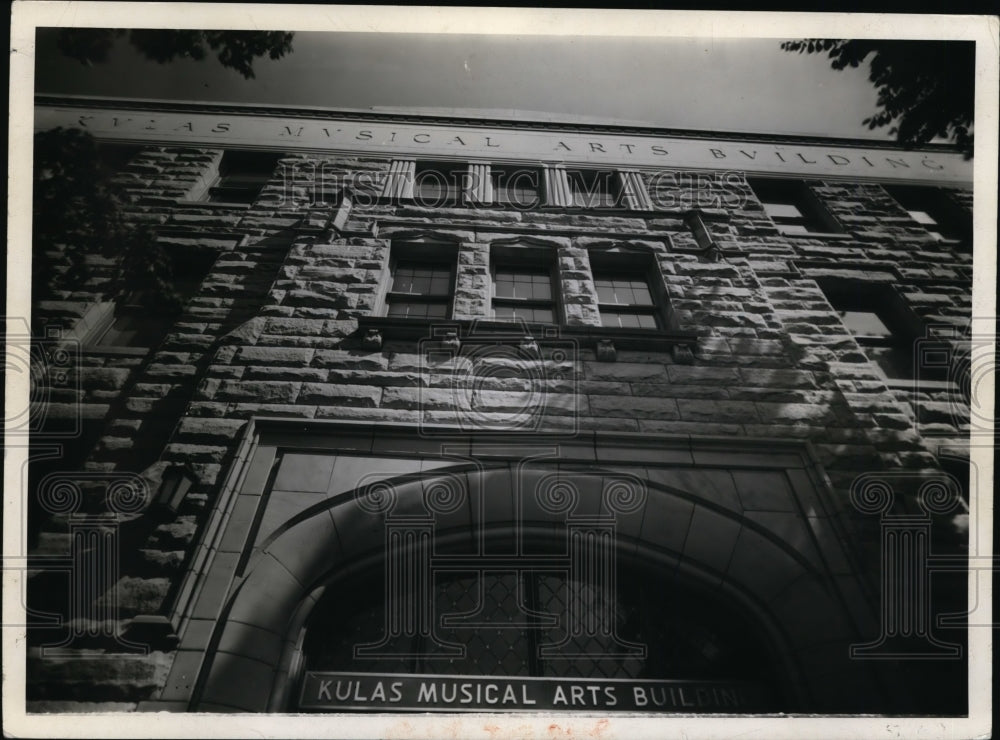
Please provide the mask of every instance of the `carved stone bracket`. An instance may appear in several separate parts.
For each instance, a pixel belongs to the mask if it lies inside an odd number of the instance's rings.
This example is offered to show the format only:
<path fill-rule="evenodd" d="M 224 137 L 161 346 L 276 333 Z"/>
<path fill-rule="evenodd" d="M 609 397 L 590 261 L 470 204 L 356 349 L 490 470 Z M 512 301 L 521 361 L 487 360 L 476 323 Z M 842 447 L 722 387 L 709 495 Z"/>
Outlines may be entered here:
<path fill-rule="evenodd" d="M 457 331 L 451 331 L 444 335 L 441 341 L 442 348 L 457 352 L 461 346 L 461 342 Z"/>
<path fill-rule="evenodd" d="M 364 349 L 377 350 L 381 349 L 383 341 L 382 335 L 380 331 L 376 329 L 368 329 L 361 342 Z"/>
<path fill-rule="evenodd" d="M 680 364 L 693 364 L 694 360 L 694 356 L 690 344 L 678 343 L 672 347 L 672 354 L 674 361 Z"/>
<path fill-rule="evenodd" d="M 605 362 L 614 362 L 617 358 L 617 352 L 612 340 L 608 339 L 598 339 L 595 346 L 597 360 Z"/>
<path fill-rule="evenodd" d="M 540 356 L 540 349 L 535 339 L 531 335 L 527 335 L 520 341 L 519 349 L 523 352 L 536 356 Z"/>

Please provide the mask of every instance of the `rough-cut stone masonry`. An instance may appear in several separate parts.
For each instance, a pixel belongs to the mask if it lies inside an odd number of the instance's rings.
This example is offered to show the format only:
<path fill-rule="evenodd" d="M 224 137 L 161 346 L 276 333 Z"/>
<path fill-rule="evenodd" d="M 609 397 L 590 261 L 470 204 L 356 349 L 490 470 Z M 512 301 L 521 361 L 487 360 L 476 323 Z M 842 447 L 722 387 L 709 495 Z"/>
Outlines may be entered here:
<path fill-rule="evenodd" d="M 391 163 L 378 158 L 290 156 L 281 161 L 296 175 L 290 189 L 278 172 L 251 208 L 186 200 L 203 191 L 216 172 L 222 151 L 158 147 L 137 154 L 117 179 L 128 194 L 128 218 L 155 227 L 161 240 L 215 254 L 207 277 L 161 346 L 136 356 L 83 347 L 79 389 L 55 393 L 48 414 L 53 419 L 78 413 L 101 424 L 99 438 L 83 465 L 86 472 L 142 472 L 154 489 L 166 465 L 185 462 L 198 479 L 172 521 L 134 523 L 111 617 L 125 631 L 134 617 L 163 611 L 234 455 L 242 427 L 252 415 L 348 420 L 453 423 L 474 411 L 480 423 L 502 429 L 528 389 L 521 380 L 479 382 L 495 370 L 490 364 L 433 366 L 414 340 L 387 335 L 375 350 L 356 334 L 357 320 L 380 309 L 393 243 L 423 239 L 454 244 L 456 260 L 455 318 L 489 318 L 490 247 L 518 243 L 554 254 L 568 327 L 599 326 L 589 253 L 635 248 L 654 258 L 679 328 L 699 334 L 691 363 L 665 349 L 617 349 L 615 362 L 599 359 L 592 344 L 581 341 L 571 357 L 555 361 L 544 345 L 540 361 L 548 426 L 667 434 L 798 438 L 812 441 L 847 519 L 858 519 L 847 494 L 858 474 L 880 469 L 937 470 L 938 446 L 959 444 L 969 428 L 960 397 L 946 388 L 907 390 L 889 386 L 835 313 L 816 280 L 834 278 L 895 287 L 924 322 L 964 328 L 970 314 L 971 253 L 936 243 L 877 184 L 808 183 L 843 228 L 844 234 L 791 237 L 778 232 L 750 191 L 691 191 L 690 185 L 647 176 L 653 203 L 676 203 L 656 210 L 597 213 L 576 209 L 427 208 L 372 199 Z M 104 655 L 107 643 L 76 645 L 77 657 L 29 659 L 29 710 L 127 710 L 159 694 L 172 658 L 169 646 L 142 657 Z M 49 296 L 37 308 L 38 321 L 70 331 L 99 298 L 103 266 L 95 261 L 92 289 Z M 365 173 L 372 187 L 312 203 L 319 172 L 338 172 L 350 183 Z M 44 520 L 35 555 L 65 553 L 69 545 L 66 515 Z M 707 203 L 700 216 L 717 252 L 706 251 L 689 224 L 691 205 Z M 456 389 L 475 388 L 475 409 L 456 408 Z M 40 576 L 32 588 L 60 591 L 59 577 Z M 39 629 L 30 654 L 50 636 Z M 955 193 L 962 206 L 971 210 L 970 194 Z"/>

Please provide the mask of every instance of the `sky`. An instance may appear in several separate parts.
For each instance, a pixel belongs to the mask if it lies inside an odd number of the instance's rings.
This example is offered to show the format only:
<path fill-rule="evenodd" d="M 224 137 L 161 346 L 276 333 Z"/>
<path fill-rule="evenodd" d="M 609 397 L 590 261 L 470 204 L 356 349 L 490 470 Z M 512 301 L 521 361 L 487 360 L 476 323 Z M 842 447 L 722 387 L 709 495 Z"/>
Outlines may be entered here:
<path fill-rule="evenodd" d="M 826 56 L 785 53 L 780 48 L 781 39 L 483 35 L 453 34 L 295 32 L 292 52 L 280 60 L 260 59 L 255 62 L 256 80 L 245 80 L 213 59 L 155 64 L 138 55 L 124 39 L 116 44 L 107 63 L 88 67 L 59 54 L 53 29 L 37 30 L 35 78 L 37 93 L 248 103 L 352 109 L 419 107 L 444 114 L 472 108 L 501 117 L 516 117 L 515 111 L 535 113 L 531 117 L 544 120 L 627 122 L 669 128 L 881 139 L 889 138 L 885 130 L 871 131 L 860 122 L 876 110 L 876 92 L 867 78 L 867 68 L 833 71 Z"/>

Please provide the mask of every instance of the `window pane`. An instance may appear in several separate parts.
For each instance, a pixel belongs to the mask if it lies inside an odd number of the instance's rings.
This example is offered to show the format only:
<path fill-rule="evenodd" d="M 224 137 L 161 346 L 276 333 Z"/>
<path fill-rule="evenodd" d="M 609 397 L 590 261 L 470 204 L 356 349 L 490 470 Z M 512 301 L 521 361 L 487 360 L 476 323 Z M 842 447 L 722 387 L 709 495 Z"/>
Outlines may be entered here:
<path fill-rule="evenodd" d="M 909 215 L 918 223 L 926 225 L 937 225 L 938 222 L 926 211 L 922 210 L 908 210 Z"/>
<path fill-rule="evenodd" d="M 836 222 L 822 206 L 811 196 L 809 188 L 800 180 L 779 180 L 750 178 L 748 183 L 759 200 L 766 214 L 772 221 L 780 233 L 789 234 L 804 234 L 815 232 L 841 231 Z"/>
<path fill-rule="evenodd" d="M 458 200 L 460 192 L 459 186 L 444 184 L 433 181 L 428 181 L 418 184 L 418 193 L 420 198 L 429 201 L 443 201 L 454 202 Z"/>
<path fill-rule="evenodd" d="M 117 316 L 112 324 L 96 343 L 97 346 L 148 347 L 158 344 L 167 334 L 173 323 L 173 318 L 146 313 L 131 313 Z"/>
<path fill-rule="evenodd" d="M 618 188 L 614 177 L 615 173 L 610 171 L 586 170 L 566 172 L 574 197 L 574 205 L 581 207 L 611 207 L 617 205 L 618 195 Z"/>
<path fill-rule="evenodd" d="M 601 310 L 601 321 L 603 326 L 610 327 L 629 328 L 654 329 L 658 328 L 655 317 L 652 313 L 629 313 Z"/>
<path fill-rule="evenodd" d="M 805 224 L 791 223 L 780 223 L 775 225 L 780 233 L 807 234 L 812 232 Z"/>
<path fill-rule="evenodd" d="M 418 163 L 415 172 L 415 194 L 419 199 L 435 203 L 444 203 L 453 204 L 460 201 L 468 168 L 450 164 Z"/>
<path fill-rule="evenodd" d="M 949 207 L 947 195 L 935 188 L 919 186 L 895 186 L 886 188 L 895 201 L 904 208 L 914 221 L 927 229 L 936 240 L 962 240 L 968 238 L 971 225 L 967 214 Z"/>
<path fill-rule="evenodd" d="M 493 195 L 495 203 L 528 206 L 539 203 L 539 173 L 537 169 L 511 167 L 507 168 L 490 167 L 494 191 Z"/>
<path fill-rule="evenodd" d="M 530 322 L 539 323 L 553 323 L 553 312 L 551 308 L 523 306 L 513 306 L 502 305 L 494 307 L 494 312 L 496 320 L 509 320 L 518 319 Z"/>
<path fill-rule="evenodd" d="M 446 295 L 450 293 L 451 273 L 449 268 L 438 266 L 416 265 L 407 265 L 402 263 L 397 266 L 393 277 L 392 292 L 420 295 Z"/>
<path fill-rule="evenodd" d="M 805 215 L 794 205 L 789 203 L 773 202 L 763 202 L 762 205 L 767 215 L 772 218 L 784 218 L 801 219 Z"/>
<path fill-rule="evenodd" d="M 387 315 L 391 317 L 418 318 L 446 318 L 448 306 L 447 302 L 429 302 L 425 303 L 392 301 L 389 305 Z"/>
<path fill-rule="evenodd" d="M 551 281 L 549 272 L 526 272 L 498 269 L 495 273 L 495 296 L 502 298 L 508 298 L 528 300 L 552 300 Z"/>
<path fill-rule="evenodd" d="M 868 356 L 882 371 L 887 378 L 904 379 L 914 379 L 914 374 L 912 349 L 903 347 L 864 347 L 864 351 Z"/>
<path fill-rule="evenodd" d="M 594 283 L 598 293 L 599 303 L 627 305 L 654 305 L 646 280 L 638 278 L 597 278 Z"/>
<path fill-rule="evenodd" d="M 857 337 L 868 337 L 889 338 L 893 336 L 891 331 L 881 320 L 876 313 L 867 311 L 838 311 L 841 317 L 849 331 Z"/>
<path fill-rule="evenodd" d="M 225 202 L 251 204 L 255 201 L 263 188 L 275 172 L 281 155 L 271 153 L 249 152 L 232 150 L 224 153 L 219 165 L 218 178 L 214 186 L 208 189 L 207 200 L 211 202 Z"/>

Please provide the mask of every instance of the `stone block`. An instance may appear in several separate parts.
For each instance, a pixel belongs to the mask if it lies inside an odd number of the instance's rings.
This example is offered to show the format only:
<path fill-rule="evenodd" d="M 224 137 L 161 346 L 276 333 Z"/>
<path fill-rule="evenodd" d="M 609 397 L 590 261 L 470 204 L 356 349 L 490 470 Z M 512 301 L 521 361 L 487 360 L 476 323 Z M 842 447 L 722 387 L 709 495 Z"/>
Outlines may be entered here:
<path fill-rule="evenodd" d="M 295 401 L 303 383 L 292 381 L 243 381 L 223 380 L 213 398 L 217 400 L 235 400 L 239 401 L 252 400 L 261 403 L 289 403 Z"/>
<path fill-rule="evenodd" d="M 680 418 L 677 401 L 673 399 L 661 398 L 639 398 L 628 396 L 602 395 L 591 395 L 587 397 L 590 413 L 596 416 L 621 417 L 651 419 L 660 419 L 675 420 Z"/>
<path fill-rule="evenodd" d="M 241 347 L 234 358 L 234 362 L 258 366 L 285 366 L 300 367 L 308 366 L 313 358 L 314 350 L 306 348 L 272 347 L 264 347 L 252 346 L 250 347 Z"/>
<path fill-rule="evenodd" d="M 90 389 L 115 390 L 116 391 L 121 389 L 127 381 L 131 371 L 127 369 L 105 368 L 88 368 L 81 372 L 80 382 L 83 387 Z"/>
<path fill-rule="evenodd" d="M 332 383 L 303 383 L 297 399 L 299 403 L 322 405 L 335 405 L 369 407 L 377 407 L 383 391 L 379 386 L 351 385 Z"/>
<path fill-rule="evenodd" d="M 805 423 L 815 425 L 825 425 L 834 421 L 836 417 L 831 408 L 806 404 L 789 403 L 785 404 L 756 402 L 757 410 L 761 421 L 765 423 Z"/>
<path fill-rule="evenodd" d="M 98 600 L 101 605 L 114 610 L 119 618 L 141 614 L 151 614 L 156 613 L 160 610 L 170 586 L 171 580 L 167 578 L 147 578 L 123 577 Z"/>
<path fill-rule="evenodd" d="M 741 383 L 741 376 L 736 368 L 722 367 L 686 366 L 671 365 L 666 368 L 668 378 L 670 383 L 679 384 L 717 384 L 724 387 L 728 385 Z"/>
<path fill-rule="evenodd" d="M 204 443 L 227 444 L 233 440 L 245 426 L 244 420 L 191 417 L 186 417 L 181 421 L 177 434 L 177 439 L 181 439 L 188 443 Z"/>
<path fill-rule="evenodd" d="M 625 384 L 632 381 L 654 381 L 665 382 L 667 378 L 665 366 L 658 364 L 621 362 L 609 363 L 584 361 L 583 365 L 584 377 L 589 380 L 602 381 L 615 381 L 623 383 L 623 392 L 628 394 L 629 390 Z"/>
<path fill-rule="evenodd" d="M 681 419 L 685 421 L 726 422 L 758 422 L 758 417 L 754 403 L 749 401 L 726 401 L 687 399 L 676 399 Z"/>
<path fill-rule="evenodd" d="M 744 385 L 796 389 L 813 389 L 818 387 L 815 374 L 809 371 L 791 369 L 749 368 L 739 370 Z"/>

